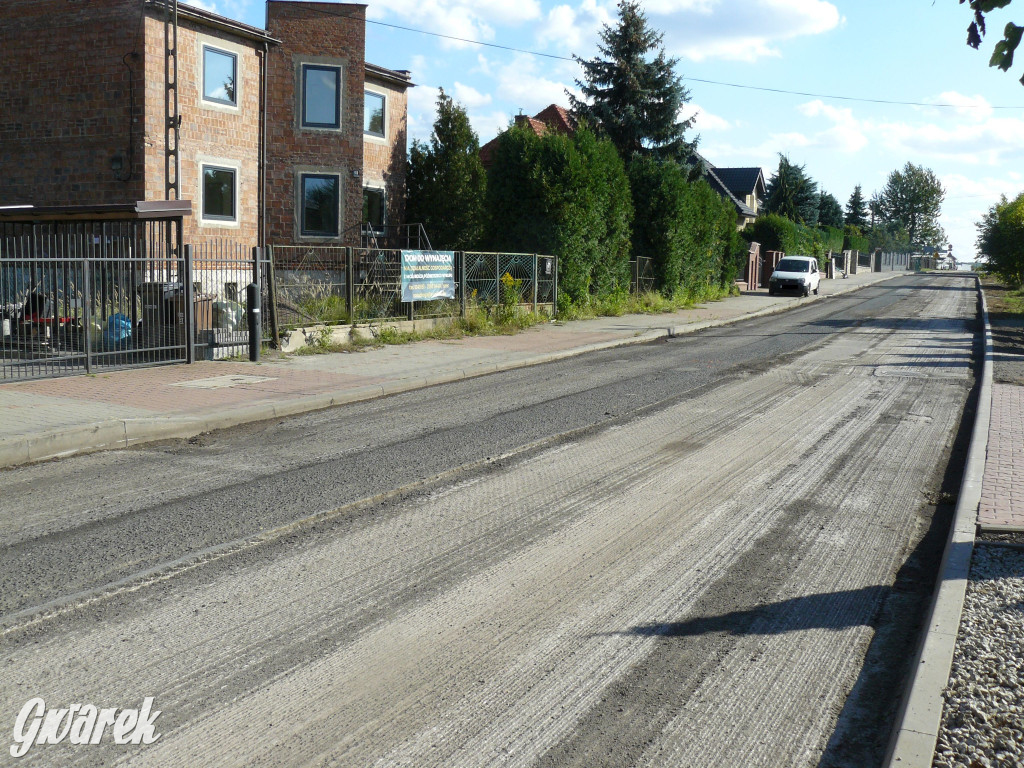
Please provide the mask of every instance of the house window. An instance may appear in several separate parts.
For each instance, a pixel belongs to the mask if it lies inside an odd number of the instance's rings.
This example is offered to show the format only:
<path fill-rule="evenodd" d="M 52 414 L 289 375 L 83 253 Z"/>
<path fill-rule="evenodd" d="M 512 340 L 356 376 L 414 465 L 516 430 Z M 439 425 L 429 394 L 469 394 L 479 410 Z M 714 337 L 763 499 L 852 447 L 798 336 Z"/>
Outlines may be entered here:
<path fill-rule="evenodd" d="M 385 222 L 385 198 L 383 190 L 370 188 L 364 188 L 363 193 L 363 215 L 362 219 L 365 229 L 378 232 L 383 231 Z"/>
<path fill-rule="evenodd" d="M 367 91 L 364 95 L 364 132 L 367 134 L 381 137 L 385 137 L 385 97 L 380 94 Z"/>
<path fill-rule="evenodd" d="M 339 233 L 340 179 L 339 175 L 301 174 L 301 235 L 313 237 L 337 237 Z"/>
<path fill-rule="evenodd" d="M 232 168 L 204 165 L 202 169 L 202 189 L 203 193 L 202 210 L 202 216 L 203 220 L 224 221 L 235 221 L 237 216 L 236 211 L 236 170 Z"/>
<path fill-rule="evenodd" d="M 237 55 L 203 45 L 203 100 L 233 106 L 237 105 L 236 94 L 237 70 Z"/>
<path fill-rule="evenodd" d="M 336 66 L 318 65 L 302 65 L 302 92 L 303 96 L 302 113 L 302 127 L 340 129 L 340 90 L 341 68 Z"/>

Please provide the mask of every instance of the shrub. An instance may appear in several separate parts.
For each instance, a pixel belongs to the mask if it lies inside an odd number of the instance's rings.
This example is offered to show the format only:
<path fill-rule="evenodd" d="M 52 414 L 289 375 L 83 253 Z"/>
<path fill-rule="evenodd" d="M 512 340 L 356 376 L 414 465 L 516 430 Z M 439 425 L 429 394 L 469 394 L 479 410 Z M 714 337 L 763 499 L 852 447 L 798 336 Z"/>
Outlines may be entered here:
<path fill-rule="evenodd" d="M 531 252 L 557 255 L 559 268 L 559 311 L 566 302 L 586 305 L 592 298 L 628 291 L 630 230 L 633 214 L 625 169 L 612 144 L 596 137 L 584 125 L 572 137 L 548 132 L 543 138 L 521 126 L 514 126 L 499 137 L 488 181 L 488 242 L 494 250 Z"/>

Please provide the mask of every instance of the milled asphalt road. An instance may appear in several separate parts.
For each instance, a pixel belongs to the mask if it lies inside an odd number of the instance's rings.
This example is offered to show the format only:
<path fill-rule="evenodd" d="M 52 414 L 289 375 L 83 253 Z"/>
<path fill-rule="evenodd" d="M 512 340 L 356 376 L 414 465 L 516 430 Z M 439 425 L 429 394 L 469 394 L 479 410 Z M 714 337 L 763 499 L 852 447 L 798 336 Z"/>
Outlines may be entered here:
<path fill-rule="evenodd" d="M 623 348 L 179 442 L 31 466 L 7 472 L 0 506 L 0 724 L 6 733 L 27 698 L 131 707 L 154 695 L 163 735 L 154 746 L 34 747 L 25 764 L 280 765 L 872 765 L 881 760 L 893 701 L 944 532 L 939 490 L 972 379 L 975 291 L 963 276 L 902 278 L 769 318 L 648 345 Z"/>

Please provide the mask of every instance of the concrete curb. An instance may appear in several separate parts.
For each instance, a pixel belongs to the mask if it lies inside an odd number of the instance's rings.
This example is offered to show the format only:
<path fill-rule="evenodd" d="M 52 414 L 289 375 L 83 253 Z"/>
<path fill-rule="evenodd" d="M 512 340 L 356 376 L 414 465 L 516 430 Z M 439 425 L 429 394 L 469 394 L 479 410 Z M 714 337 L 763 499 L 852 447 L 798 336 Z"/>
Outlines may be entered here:
<path fill-rule="evenodd" d="M 583 354 L 652 341 L 665 337 L 674 337 L 792 310 L 808 303 L 856 291 L 911 272 L 879 273 L 878 279 L 837 290 L 832 293 L 800 298 L 796 302 L 776 305 L 728 319 L 703 321 L 662 328 L 650 328 L 631 337 L 585 345 L 498 364 L 485 364 L 427 377 L 416 377 L 338 392 L 303 397 L 276 403 L 264 403 L 209 415 L 118 419 L 7 439 L 0 443 L 0 468 L 64 457 L 78 453 L 123 448 L 167 439 L 188 439 L 204 433 L 251 423 L 296 415 L 427 387 L 562 360 Z"/>
<path fill-rule="evenodd" d="M 897 727 L 891 740 L 886 765 L 892 768 L 931 768 L 941 723 L 944 691 L 948 683 L 972 557 L 987 447 L 992 397 L 992 338 L 984 292 L 976 276 L 985 329 L 985 350 L 978 406 L 960 493 L 952 527 L 940 567 L 937 587 L 929 614 L 928 627 L 919 648 L 916 667 L 905 693 Z"/>

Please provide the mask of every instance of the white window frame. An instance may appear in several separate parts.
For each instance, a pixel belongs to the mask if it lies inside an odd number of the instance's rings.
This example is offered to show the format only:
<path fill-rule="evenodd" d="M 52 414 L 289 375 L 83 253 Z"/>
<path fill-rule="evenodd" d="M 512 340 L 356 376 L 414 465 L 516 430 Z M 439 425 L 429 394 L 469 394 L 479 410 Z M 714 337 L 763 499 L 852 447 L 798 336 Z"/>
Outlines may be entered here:
<path fill-rule="evenodd" d="M 199 217 L 201 226 L 237 228 L 240 222 L 241 198 L 241 166 L 240 162 L 218 158 L 199 158 L 198 167 Z M 205 173 L 207 169 L 226 170 L 232 172 L 234 177 L 233 193 L 234 207 L 234 216 L 230 218 L 218 216 L 208 217 L 205 211 Z"/>
<path fill-rule="evenodd" d="M 364 125 L 363 132 L 365 137 L 376 142 L 386 142 L 388 134 L 389 123 L 388 116 L 388 104 L 389 94 L 385 91 L 366 84 L 364 88 Z M 367 93 L 381 98 L 383 103 L 383 133 L 379 134 L 371 132 L 366 129 L 365 101 Z"/>

